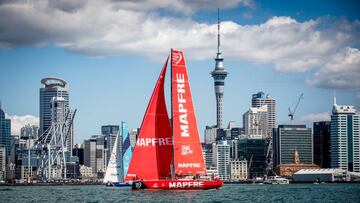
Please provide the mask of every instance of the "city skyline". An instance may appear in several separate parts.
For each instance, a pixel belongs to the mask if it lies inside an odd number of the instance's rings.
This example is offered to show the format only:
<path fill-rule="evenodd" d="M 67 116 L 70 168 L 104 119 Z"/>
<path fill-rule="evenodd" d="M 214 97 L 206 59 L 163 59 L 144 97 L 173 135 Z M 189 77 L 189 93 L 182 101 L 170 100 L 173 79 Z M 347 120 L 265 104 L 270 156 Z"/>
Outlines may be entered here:
<path fill-rule="evenodd" d="M 75 143 L 80 143 L 92 135 L 100 134 L 100 126 L 109 124 L 120 125 L 122 120 L 127 121 L 131 129 L 139 127 L 162 63 L 161 59 L 167 56 L 171 48 L 183 49 L 187 61 L 199 131 L 203 132 L 205 126 L 216 124 L 216 103 L 213 87 L 213 78 L 209 77 L 209 72 L 214 69 L 214 58 L 217 48 L 217 6 L 221 8 L 221 51 L 225 60 L 226 70 L 230 73 L 226 79 L 224 103 L 224 127 L 230 121 L 234 120 L 241 127 L 243 113 L 251 107 L 251 95 L 261 90 L 276 99 L 276 116 L 277 124 L 289 123 L 288 115 L 288 107 L 293 108 L 299 95 L 304 92 L 304 96 L 295 115 L 295 122 L 310 124 L 313 121 L 330 120 L 333 92 L 335 88 L 339 104 L 355 105 L 356 109 L 360 111 L 360 86 L 359 15 L 355 12 L 359 7 L 356 2 L 340 3 L 332 0 L 325 6 L 320 1 L 313 3 L 318 6 L 323 6 L 320 10 L 308 7 L 310 3 L 287 3 L 283 1 L 276 1 L 272 4 L 260 1 L 232 1 L 222 7 L 213 1 L 205 8 L 201 8 L 195 2 L 181 9 L 167 4 L 163 6 L 156 4 L 140 9 L 143 4 L 124 5 L 106 2 L 97 22 L 92 28 L 84 27 L 74 28 L 75 24 L 70 23 L 63 28 L 48 27 L 38 24 L 42 13 L 49 12 L 49 25 L 56 25 L 62 20 L 78 17 L 81 24 L 88 25 L 89 21 L 85 20 L 86 12 L 96 6 L 96 2 L 90 1 L 86 3 L 73 4 L 69 3 L 34 6 L 24 3 L 0 3 L 1 16 L 10 16 L 17 25 L 28 24 L 22 32 L 35 34 L 27 37 L 18 32 L 18 28 L 11 24 L 0 23 L 1 30 L 6 30 L 0 39 L 0 61 L 2 61 L 0 79 L 0 98 L 3 110 L 15 121 L 13 127 L 19 130 L 27 122 L 34 122 L 39 116 L 39 96 L 40 80 L 47 76 L 60 77 L 68 82 L 71 96 L 70 107 L 78 110 L 75 120 Z M 20 13 L 22 8 L 27 8 L 34 12 L 34 21 L 14 16 Z M 118 7 L 118 14 L 114 13 L 108 6 Z M 95 32 L 97 28 L 110 28 L 105 32 Z M 173 16 L 167 9 L 174 11 Z M 179 34 L 183 39 L 176 39 Z M 140 23 L 142 18 L 146 23 Z M 36 38 L 36 34 L 43 38 Z M 301 9 L 295 9 L 300 5 Z M 176 23 L 179 27 L 171 24 Z"/>

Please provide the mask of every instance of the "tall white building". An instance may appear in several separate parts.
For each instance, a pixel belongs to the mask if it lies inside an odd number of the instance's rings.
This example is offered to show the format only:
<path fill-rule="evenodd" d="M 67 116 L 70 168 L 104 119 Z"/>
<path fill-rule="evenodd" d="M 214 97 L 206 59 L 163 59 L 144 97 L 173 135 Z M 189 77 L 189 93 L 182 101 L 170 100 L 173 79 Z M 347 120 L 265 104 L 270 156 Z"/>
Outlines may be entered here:
<path fill-rule="evenodd" d="M 270 137 L 272 136 L 272 129 L 276 127 L 276 111 L 275 106 L 276 108 L 276 103 L 275 99 L 270 97 L 269 95 L 264 93 L 264 92 L 261 91 L 257 93 L 252 95 L 252 107 L 260 107 L 264 105 L 267 105 L 268 114 L 267 125 L 268 130 L 267 131 L 267 136 Z"/>
<path fill-rule="evenodd" d="M 331 128 L 330 132 L 331 142 L 331 168 L 339 168 L 350 171 L 360 172 L 360 136 L 359 132 L 360 124 L 360 115 L 356 114 L 356 110 L 354 106 L 348 105 L 336 105 L 336 98 L 334 98 L 334 103 L 332 111 L 331 120 Z"/>
<path fill-rule="evenodd" d="M 259 135 L 263 135 L 265 136 L 269 134 L 267 124 L 268 126 L 267 120 L 268 122 L 268 110 L 267 105 L 264 105 L 260 107 L 251 107 L 248 111 L 243 114 L 243 123 L 245 134 Z"/>
<path fill-rule="evenodd" d="M 230 159 L 230 146 L 226 141 L 222 141 L 216 144 L 216 163 L 219 175 L 219 178 L 223 180 L 229 180 L 230 178 L 230 171 L 229 167 Z"/>

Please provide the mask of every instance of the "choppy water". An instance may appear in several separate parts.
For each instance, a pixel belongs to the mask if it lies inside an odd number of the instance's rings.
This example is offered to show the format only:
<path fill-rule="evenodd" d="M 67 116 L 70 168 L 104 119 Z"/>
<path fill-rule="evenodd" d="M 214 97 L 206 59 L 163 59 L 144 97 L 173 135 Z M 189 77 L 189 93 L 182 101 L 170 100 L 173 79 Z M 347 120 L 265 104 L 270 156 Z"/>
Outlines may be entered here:
<path fill-rule="evenodd" d="M 256 185 L 248 184 L 242 185 L 239 184 L 235 185 L 224 185 L 222 190 L 196 191 L 133 191 L 129 188 L 110 188 L 103 186 L 30 186 L 6 187 L 0 187 L 0 202 L 121 202 L 125 201 L 146 202 L 241 202 L 334 202 L 360 202 L 360 184 L 301 184 L 279 185 Z"/>

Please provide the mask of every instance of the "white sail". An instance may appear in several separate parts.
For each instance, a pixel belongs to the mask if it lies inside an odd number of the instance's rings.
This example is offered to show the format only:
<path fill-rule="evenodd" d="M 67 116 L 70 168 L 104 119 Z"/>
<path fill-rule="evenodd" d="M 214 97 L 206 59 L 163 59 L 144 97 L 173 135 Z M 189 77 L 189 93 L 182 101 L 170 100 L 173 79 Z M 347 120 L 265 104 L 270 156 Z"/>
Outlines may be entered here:
<path fill-rule="evenodd" d="M 118 149 L 118 142 L 119 134 L 118 132 L 113 148 L 106 171 L 106 173 L 103 181 L 104 183 L 113 182 L 111 183 L 117 182 L 121 182 L 122 180 L 122 172 L 123 174 L 121 167 L 121 154 Z"/>

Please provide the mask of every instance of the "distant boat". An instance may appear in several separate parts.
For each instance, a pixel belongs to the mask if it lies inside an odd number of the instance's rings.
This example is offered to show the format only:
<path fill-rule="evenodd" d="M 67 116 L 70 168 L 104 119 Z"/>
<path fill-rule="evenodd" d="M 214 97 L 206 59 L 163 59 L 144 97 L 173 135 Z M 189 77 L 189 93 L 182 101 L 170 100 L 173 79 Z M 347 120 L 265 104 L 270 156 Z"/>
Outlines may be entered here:
<path fill-rule="evenodd" d="M 125 181 L 133 181 L 132 189 L 152 189 L 175 190 L 192 190 L 219 189 L 222 185 L 222 181 L 218 179 L 208 179 L 200 178 L 206 176 L 206 171 L 202 151 L 190 89 L 190 85 L 186 68 L 184 56 L 182 51 L 175 50 L 171 50 L 171 118 L 170 120 L 167 112 L 164 91 L 165 78 L 168 59 L 166 61 L 161 72 L 156 84 L 143 119 L 138 138 L 134 149 L 133 156 Z"/>
<path fill-rule="evenodd" d="M 263 183 L 266 184 L 289 184 L 289 180 L 285 178 L 278 176 L 270 176 L 266 178 Z"/>
<path fill-rule="evenodd" d="M 118 147 L 118 143 L 119 133 L 117 134 L 114 146 L 112 152 L 110 156 L 109 162 L 107 167 L 105 176 L 103 181 L 106 185 L 107 186 L 119 187 L 132 186 L 129 184 L 124 182 L 124 177 L 127 172 L 127 171 L 131 157 L 132 152 L 131 151 L 130 142 L 127 124 L 126 122 L 122 122 L 121 127 L 122 134 L 123 138 L 123 149 L 120 157 L 120 153 Z"/>

